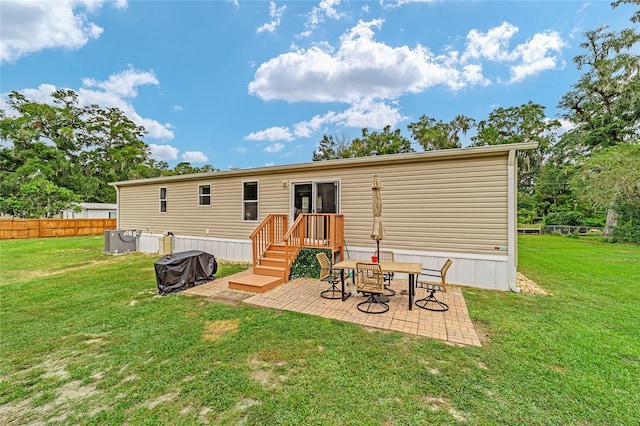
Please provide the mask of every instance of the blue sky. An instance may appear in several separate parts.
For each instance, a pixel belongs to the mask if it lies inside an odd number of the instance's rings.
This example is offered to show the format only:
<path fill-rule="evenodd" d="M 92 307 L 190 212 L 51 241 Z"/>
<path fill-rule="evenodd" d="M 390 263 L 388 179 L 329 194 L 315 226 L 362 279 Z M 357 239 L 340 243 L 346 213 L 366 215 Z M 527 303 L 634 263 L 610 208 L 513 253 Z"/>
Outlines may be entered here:
<path fill-rule="evenodd" d="M 333 0 L 311 1 L 12 1 L 0 0 L 0 108 L 6 109 L 6 94 L 15 89 L 35 100 L 45 101 L 55 88 L 70 88 L 79 93 L 81 102 L 119 107 L 149 132 L 145 139 L 155 159 L 166 161 L 172 166 L 185 160 L 198 167 L 208 163 L 220 170 L 308 162 L 323 135 L 352 138 L 359 136 L 363 127 L 378 131 L 386 125 L 401 129 L 408 138 L 407 125 L 424 115 L 448 121 L 460 113 L 482 121 L 494 108 L 516 106 L 531 101 L 544 105 L 548 117 L 558 117 L 557 102 L 581 76 L 571 59 L 581 52 L 582 32 L 604 25 L 617 29 L 632 26 L 628 19 L 637 6 L 624 5 L 612 10 L 609 1 L 349 1 Z"/>

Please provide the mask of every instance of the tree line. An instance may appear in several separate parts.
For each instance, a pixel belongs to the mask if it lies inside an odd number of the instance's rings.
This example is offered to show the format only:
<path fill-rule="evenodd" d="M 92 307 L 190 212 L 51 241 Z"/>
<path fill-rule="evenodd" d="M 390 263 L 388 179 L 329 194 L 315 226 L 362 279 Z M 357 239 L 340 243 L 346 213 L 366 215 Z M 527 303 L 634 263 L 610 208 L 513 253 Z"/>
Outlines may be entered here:
<path fill-rule="evenodd" d="M 115 203 L 116 194 L 109 182 L 152 177 L 210 171 L 216 170 L 211 166 L 194 167 L 187 163 L 180 163 L 170 170 L 166 162 L 152 160 L 148 146 L 142 139 L 146 133 L 144 128 L 135 124 L 119 108 L 105 108 L 98 105 L 79 106 L 77 92 L 61 88 L 51 94 L 52 104 L 34 102 L 15 90 L 8 95 L 8 102 L 12 113 L 0 109 L 0 212 L 16 217 L 27 218 L 50 217 L 81 202 Z"/>
<path fill-rule="evenodd" d="M 634 27 L 615 32 L 604 26 L 586 32 L 581 46 L 583 53 L 574 58 L 575 65 L 582 73 L 579 79 L 560 100 L 561 117 L 572 125 L 570 130 L 558 135 L 561 121 L 545 117 L 545 107 L 531 101 L 523 105 L 497 108 L 481 121 L 461 114 L 448 121 L 424 115 L 406 127 L 411 139 L 404 136 L 402 130 L 386 126 L 379 132 L 362 129 L 360 137 L 351 140 L 345 136 L 323 135 L 312 157 L 313 161 L 343 158 L 413 152 L 414 146 L 426 151 L 461 147 L 466 144 L 477 146 L 529 142 L 538 142 L 538 149 L 518 153 L 518 202 L 519 222 L 575 225 L 606 226 L 606 233 L 619 240 L 640 242 L 640 57 L 636 54 L 640 34 Z M 119 108 L 105 108 L 98 105 L 79 106 L 77 93 L 62 88 L 52 93 L 52 104 L 34 102 L 15 90 L 8 95 L 9 112 L 0 109 L 0 212 L 16 217 L 49 217 L 83 202 L 115 202 L 115 191 L 108 182 L 217 170 L 209 164 L 199 168 L 183 161 L 170 170 L 167 163 L 150 158 L 149 146 L 142 140 L 147 131 L 130 120 Z M 617 8 L 621 3 L 640 4 L 640 0 L 618 0 L 611 4 Z M 640 10 L 630 17 L 633 24 L 640 24 Z"/>

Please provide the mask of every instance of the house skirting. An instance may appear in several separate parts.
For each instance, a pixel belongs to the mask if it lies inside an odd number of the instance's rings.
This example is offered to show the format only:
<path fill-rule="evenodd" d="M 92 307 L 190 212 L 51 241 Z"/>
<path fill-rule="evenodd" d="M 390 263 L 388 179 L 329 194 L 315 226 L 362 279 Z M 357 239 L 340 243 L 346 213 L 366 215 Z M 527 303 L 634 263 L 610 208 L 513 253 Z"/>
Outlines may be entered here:
<path fill-rule="evenodd" d="M 251 240 L 242 240 L 176 235 L 171 236 L 171 252 L 175 253 L 184 251 L 195 250 L 200 250 L 212 254 L 217 258 L 232 261 L 239 261 L 252 262 L 252 253 Z M 138 242 L 138 251 L 148 253 L 153 253 L 166 254 L 164 250 L 164 245 L 166 236 L 163 234 L 142 233 Z"/>
<path fill-rule="evenodd" d="M 438 269 L 442 266 L 447 258 L 451 258 L 453 263 L 447 275 L 447 283 L 486 289 L 509 291 L 509 267 L 508 256 L 418 251 L 409 251 L 393 248 L 395 261 L 404 262 L 419 262 L 427 268 Z M 179 252 L 191 250 L 200 250 L 213 254 L 216 258 L 231 261 L 252 262 L 252 249 L 250 240 L 223 239 L 219 238 L 173 235 L 170 241 L 171 252 Z M 166 236 L 160 234 L 142 233 L 138 242 L 138 251 L 149 253 L 159 253 L 164 254 Z M 375 246 L 362 248 L 349 246 L 346 252 L 347 258 L 369 260 L 375 250 Z M 402 274 L 398 274 L 398 278 L 405 278 Z M 382 246 L 382 250 L 390 248 Z"/>
<path fill-rule="evenodd" d="M 418 251 L 409 251 L 393 248 L 395 262 L 414 262 L 421 263 L 425 268 L 440 269 L 449 257 L 454 261 L 447 274 L 447 283 L 493 290 L 509 290 L 508 279 L 508 256 L 483 255 L 475 254 Z M 362 259 L 371 261 L 371 255 L 376 251 L 375 247 L 362 248 L 349 246 L 347 252 L 350 259 Z M 380 250 L 391 250 L 384 246 L 382 241 Z M 400 278 L 407 279 L 403 274 L 396 274 Z"/>

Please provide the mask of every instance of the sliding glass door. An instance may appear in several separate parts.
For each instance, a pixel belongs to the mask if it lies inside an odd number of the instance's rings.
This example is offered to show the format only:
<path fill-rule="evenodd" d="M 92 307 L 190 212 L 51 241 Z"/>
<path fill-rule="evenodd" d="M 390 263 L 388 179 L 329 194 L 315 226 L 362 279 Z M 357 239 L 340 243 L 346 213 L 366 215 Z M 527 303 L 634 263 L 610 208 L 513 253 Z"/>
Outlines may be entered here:
<path fill-rule="evenodd" d="M 329 181 L 316 181 L 292 183 L 292 217 L 293 221 L 302 213 L 339 213 L 339 181 L 335 180 Z"/>

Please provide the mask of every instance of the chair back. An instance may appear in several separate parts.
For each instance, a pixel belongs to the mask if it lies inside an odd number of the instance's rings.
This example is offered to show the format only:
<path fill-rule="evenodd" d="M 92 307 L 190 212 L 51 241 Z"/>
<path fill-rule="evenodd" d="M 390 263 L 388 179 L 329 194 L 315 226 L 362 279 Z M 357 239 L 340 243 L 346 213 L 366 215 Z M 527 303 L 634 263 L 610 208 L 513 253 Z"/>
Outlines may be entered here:
<path fill-rule="evenodd" d="M 446 291 L 446 275 L 448 270 L 452 264 L 453 262 L 451 258 L 447 259 L 440 271 L 441 279 L 441 284 L 443 291 Z"/>
<path fill-rule="evenodd" d="M 380 294 L 384 292 L 384 280 L 382 271 L 380 265 L 376 263 L 356 263 L 356 280 L 357 290 L 366 293 L 376 293 Z"/>
<path fill-rule="evenodd" d="M 328 257 L 325 252 L 321 252 L 316 254 L 316 256 L 320 266 L 320 278 L 318 279 L 322 280 L 326 279 L 331 273 L 332 264 L 331 263 Z"/>
<path fill-rule="evenodd" d="M 379 254 L 379 258 L 378 260 L 382 262 L 383 261 L 388 261 L 393 262 L 394 260 L 394 255 L 393 251 L 380 251 Z M 373 254 L 377 254 L 377 251 L 376 253 Z"/>

